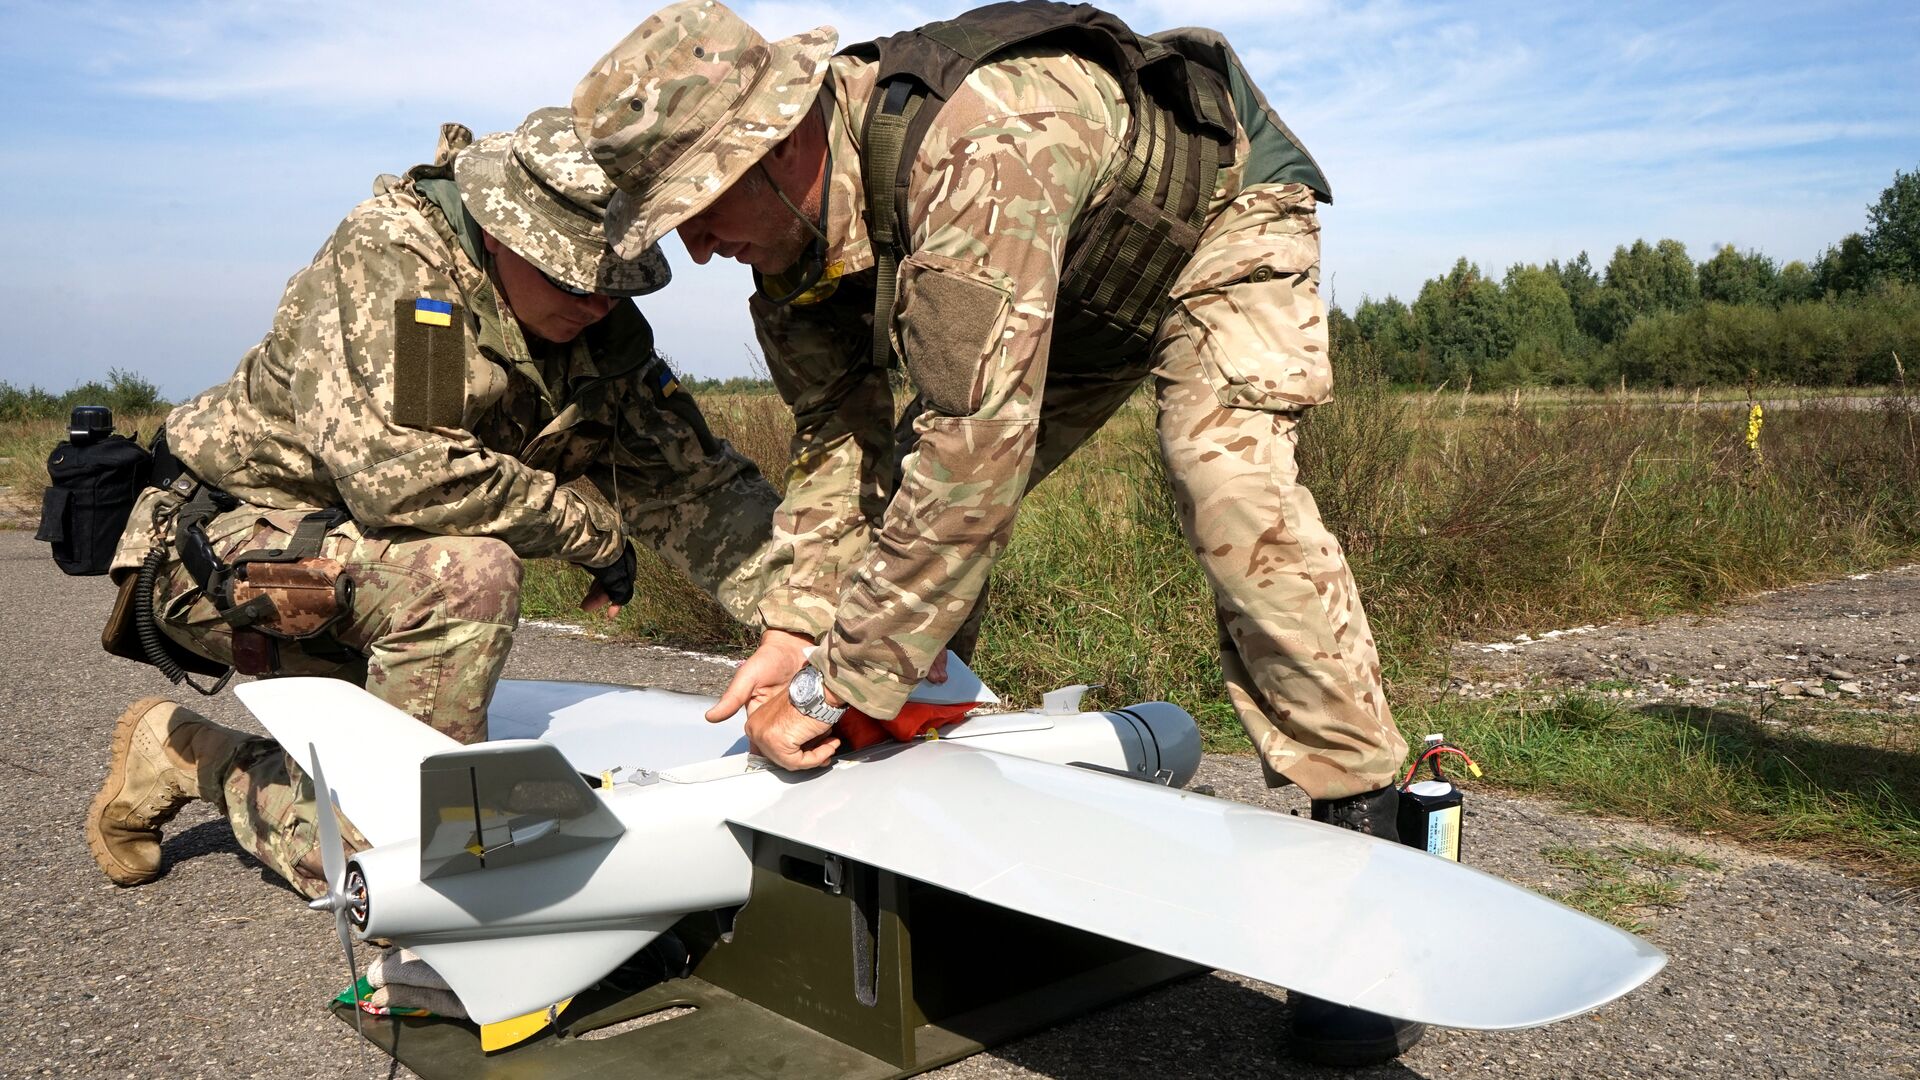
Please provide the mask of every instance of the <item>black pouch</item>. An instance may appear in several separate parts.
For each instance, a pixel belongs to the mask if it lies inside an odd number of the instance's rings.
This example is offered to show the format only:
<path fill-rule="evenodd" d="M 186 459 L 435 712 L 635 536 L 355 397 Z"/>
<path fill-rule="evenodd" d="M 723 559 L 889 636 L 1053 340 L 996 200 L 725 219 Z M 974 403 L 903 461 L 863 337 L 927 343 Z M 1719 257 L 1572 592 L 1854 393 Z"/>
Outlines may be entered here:
<path fill-rule="evenodd" d="M 112 435 L 84 445 L 60 442 L 46 463 L 51 482 L 44 495 L 42 515 L 36 539 L 51 544 L 54 561 L 68 575 L 98 575 L 106 573 L 137 498 L 148 483 L 152 459 L 149 452 L 128 436 Z"/>

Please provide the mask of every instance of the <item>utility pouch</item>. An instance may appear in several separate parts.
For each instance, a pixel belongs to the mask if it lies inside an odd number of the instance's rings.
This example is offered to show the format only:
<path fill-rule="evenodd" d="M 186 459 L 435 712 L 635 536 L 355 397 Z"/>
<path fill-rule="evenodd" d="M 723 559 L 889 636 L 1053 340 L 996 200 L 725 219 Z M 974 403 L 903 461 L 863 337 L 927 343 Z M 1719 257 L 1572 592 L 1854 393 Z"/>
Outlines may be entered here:
<path fill-rule="evenodd" d="M 149 664 L 155 663 L 141 641 L 139 606 L 136 602 L 141 575 L 128 574 L 121 584 L 101 637 L 102 648 L 109 654 Z M 184 648 L 154 627 L 152 633 L 163 655 L 184 672 L 216 678 L 227 671 L 227 666 Z"/>
<path fill-rule="evenodd" d="M 325 632 L 351 613 L 354 584 L 339 562 L 324 558 L 311 558 L 288 562 L 245 559 L 235 559 L 231 589 L 233 608 L 223 616 L 235 626 L 235 653 L 238 666 L 242 635 L 250 632 L 286 640 L 305 640 Z"/>

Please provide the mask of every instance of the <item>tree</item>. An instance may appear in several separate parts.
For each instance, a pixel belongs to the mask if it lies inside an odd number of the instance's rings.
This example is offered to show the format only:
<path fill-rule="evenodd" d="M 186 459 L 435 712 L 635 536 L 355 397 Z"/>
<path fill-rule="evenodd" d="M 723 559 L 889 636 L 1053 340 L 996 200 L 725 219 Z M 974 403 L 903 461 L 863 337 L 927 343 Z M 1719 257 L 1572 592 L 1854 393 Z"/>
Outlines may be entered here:
<path fill-rule="evenodd" d="M 1458 384 L 1486 372 L 1494 361 L 1505 356 L 1511 343 L 1505 327 L 1505 310 L 1498 286 L 1483 277 L 1478 267 L 1462 256 L 1448 275 L 1426 281 L 1412 309 L 1420 344 L 1429 350 L 1437 364 L 1437 374 Z"/>
<path fill-rule="evenodd" d="M 1813 269 L 1818 288 L 1823 293 L 1845 293 L 1861 291 L 1872 279 L 1872 272 L 1866 240 L 1860 233 L 1847 235 L 1839 244 L 1825 250 L 1816 261 Z"/>
<path fill-rule="evenodd" d="M 1411 313 L 1405 304 L 1392 295 L 1382 300 L 1364 298 L 1354 314 L 1355 329 L 1372 350 L 1388 379 L 1394 383 L 1425 385 L 1430 381 L 1426 365 L 1427 356 L 1420 349 Z"/>
<path fill-rule="evenodd" d="M 1596 329 L 1597 302 L 1601 285 L 1598 275 L 1593 270 L 1588 253 L 1584 251 L 1563 266 L 1556 261 L 1550 261 L 1546 268 L 1558 275 L 1569 300 L 1579 332 L 1598 340 L 1600 336 Z"/>
<path fill-rule="evenodd" d="M 1781 267 L 1774 284 L 1774 299 L 1777 304 L 1784 304 L 1810 301 L 1818 298 L 1820 291 L 1814 272 L 1802 261 L 1794 260 Z"/>
<path fill-rule="evenodd" d="M 1720 247 L 1713 257 L 1698 266 L 1700 300 L 1730 304 L 1761 304 L 1775 300 L 1775 284 L 1778 273 L 1772 260 L 1757 251 L 1740 253 L 1731 244 Z"/>
<path fill-rule="evenodd" d="M 1696 304 L 1699 297 L 1699 283 L 1692 263 L 1680 241 L 1664 239 L 1652 246 L 1638 239 L 1629 247 L 1618 247 L 1606 270 L 1604 281 L 1584 327 L 1602 342 L 1613 342 L 1635 319 L 1656 313 L 1686 311 Z"/>
<path fill-rule="evenodd" d="M 1864 240 L 1869 271 L 1873 278 L 1920 283 L 1920 168 L 1910 174 L 1896 171 L 1894 181 L 1868 210 L 1868 225 Z"/>

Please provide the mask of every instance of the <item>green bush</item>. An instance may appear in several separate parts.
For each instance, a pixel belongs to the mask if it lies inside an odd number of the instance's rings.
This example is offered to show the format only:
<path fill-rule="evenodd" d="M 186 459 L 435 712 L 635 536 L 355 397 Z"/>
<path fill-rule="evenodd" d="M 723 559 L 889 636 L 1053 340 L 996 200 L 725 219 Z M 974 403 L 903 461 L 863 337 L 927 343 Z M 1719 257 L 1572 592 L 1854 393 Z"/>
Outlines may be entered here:
<path fill-rule="evenodd" d="M 21 388 L 0 380 L 0 421 L 65 419 L 74 407 L 81 405 L 105 405 L 112 409 L 117 417 L 144 415 L 164 411 L 169 405 L 152 382 L 134 373 L 117 368 L 111 369 L 105 384 L 96 380 L 83 383 L 57 396 L 33 385 Z"/>

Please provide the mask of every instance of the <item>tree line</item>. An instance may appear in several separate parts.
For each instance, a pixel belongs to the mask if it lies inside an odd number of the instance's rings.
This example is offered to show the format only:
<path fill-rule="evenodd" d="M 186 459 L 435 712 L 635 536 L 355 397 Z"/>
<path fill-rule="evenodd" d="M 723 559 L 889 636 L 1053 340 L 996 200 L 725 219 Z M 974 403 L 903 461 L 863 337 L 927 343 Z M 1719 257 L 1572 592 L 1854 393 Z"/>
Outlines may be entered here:
<path fill-rule="evenodd" d="M 1867 211 L 1867 228 L 1826 249 L 1811 265 L 1795 260 L 1780 266 L 1759 251 L 1741 251 L 1727 244 L 1697 264 L 1678 240 L 1640 241 L 1617 247 L 1604 269 L 1596 270 L 1585 251 L 1565 263 L 1514 264 L 1497 282 L 1464 257 L 1446 274 L 1428 280 L 1411 306 L 1394 297 L 1363 300 L 1350 315 L 1336 307 L 1329 314 L 1334 354 L 1366 357 L 1397 385 L 1493 388 L 1533 385 L 1688 387 L 1759 382 L 1801 385 L 1887 385 L 1903 378 L 1895 356 L 1920 357 L 1920 173 L 1919 169 L 1896 177 Z"/>

